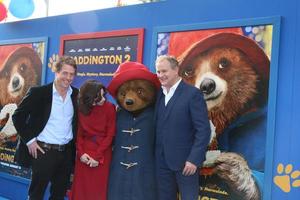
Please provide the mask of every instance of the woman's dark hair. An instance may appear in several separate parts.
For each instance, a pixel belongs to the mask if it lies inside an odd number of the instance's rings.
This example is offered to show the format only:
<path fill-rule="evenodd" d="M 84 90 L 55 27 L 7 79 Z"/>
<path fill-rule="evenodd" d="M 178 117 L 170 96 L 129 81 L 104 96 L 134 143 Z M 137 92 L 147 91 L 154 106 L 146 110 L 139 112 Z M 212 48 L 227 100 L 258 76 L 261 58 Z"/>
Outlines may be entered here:
<path fill-rule="evenodd" d="M 104 91 L 104 96 L 106 93 L 106 89 L 99 81 L 95 80 L 88 80 L 80 87 L 79 98 L 79 111 L 85 115 L 88 115 L 91 111 L 93 105 L 95 101 L 100 101 L 101 99 L 101 89 L 105 90 Z"/>

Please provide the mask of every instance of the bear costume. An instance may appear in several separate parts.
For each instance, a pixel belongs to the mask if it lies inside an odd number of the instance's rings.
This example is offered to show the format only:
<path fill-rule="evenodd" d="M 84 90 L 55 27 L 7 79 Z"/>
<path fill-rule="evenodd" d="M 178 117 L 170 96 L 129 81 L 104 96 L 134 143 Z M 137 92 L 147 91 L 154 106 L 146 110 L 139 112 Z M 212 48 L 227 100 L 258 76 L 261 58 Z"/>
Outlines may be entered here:
<path fill-rule="evenodd" d="M 202 174 L 201 179 L 202 184 L 201 195 L 219 199 L 231 199 L 256 200 L 262 198 L 262 191 L 265 156 L 266 134 L 266 121 L 267 117 L 266 106 L 268 97 L 269 59 L 262 49 L 251 39 L 242 35 L 241 29 L 237 28 L 223 29 L 199 31 L 190 32 L 185 34 L 184 38 L 189 38 L 189 43 L 177 39 L 184 37 L 181 32 L 171 34 L 170 40 L 169 53 L 175 55 L 178 59 L 180 63 L 180 73 L 184 80 L 189 83 L 202 90 L 203 94 L 208 106 L 209 116 L 216 134 L 211 143 L 207 157 L 212 156 L 210 163 L 204 163 L 204 167 L 201 171 Z M 208 192 L 211 188 L 214 192 Z M 221 153 L 214 150 L 221 150 Z"/>
<path fill-rule="evenodd" d="M 160 88 L 160 84 L 155 74 L 151 73 L 145 65 L 135 62 L 125 62 L 119 66 L 111 82 L 108 87 L 108 91 L 117 101 L 120 107 L 117 113 L 117 130 L 113 152 L 109 180 L 108 200 L 153 200 L 157 199 L 157 191 L 155 177 L 155 161 L 154 157 L 155 135 L 154 112 L 154 104 L 156 97 L 156 91 Z"/>

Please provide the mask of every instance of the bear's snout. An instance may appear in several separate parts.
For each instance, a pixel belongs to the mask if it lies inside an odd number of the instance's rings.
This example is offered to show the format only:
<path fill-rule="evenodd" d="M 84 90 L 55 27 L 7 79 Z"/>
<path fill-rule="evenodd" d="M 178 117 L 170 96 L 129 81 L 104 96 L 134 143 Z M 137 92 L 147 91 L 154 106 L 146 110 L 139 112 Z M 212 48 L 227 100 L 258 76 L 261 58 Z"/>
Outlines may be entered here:
<path fill-rule="evenodd" d="M 18 88 L 20 83 L 20 79 L 18 77 L 14 77 L 12 81 L 12 85 L 13 89 L 17 89 Z"/>
<path fill-rule="evenodd" d="M 209 78 L 205 78 L 201 83 L 200 86 L 200 90 L 205 94 L 211 94 L 216 88 L 216 84 L 214 80 Z"/>
<path fill-rule="evenodd" d="M 133 105 L 134 104 L 134 100 L 130 99 L 126 99 L 125 102 L 125 104 L 129 106 L 129 105 Z"/>

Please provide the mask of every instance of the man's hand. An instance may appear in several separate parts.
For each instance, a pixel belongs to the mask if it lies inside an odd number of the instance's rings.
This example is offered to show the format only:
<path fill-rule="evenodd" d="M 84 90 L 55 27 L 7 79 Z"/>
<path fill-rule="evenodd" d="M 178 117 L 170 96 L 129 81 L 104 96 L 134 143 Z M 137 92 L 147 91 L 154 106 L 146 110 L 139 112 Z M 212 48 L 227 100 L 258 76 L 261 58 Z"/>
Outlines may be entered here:
<path fill-rule="evenodd" d="M 192 163 L 188 161 L 186 161 L 185 166 L 182 173 L 184 176 L 189 176 L 195 174 L 197 170 L 197 166 Z"/>
<path fill-rule="evenodd" d="M 44 154 L 45 153 L 43 149 L 39 146 L 36 140 L 31 143 L 32 144 L 27 145 L 29 152 L 29 153 L 32 157 L 36 159 L 37 157 L 37 151 L 39 151 Z"/>

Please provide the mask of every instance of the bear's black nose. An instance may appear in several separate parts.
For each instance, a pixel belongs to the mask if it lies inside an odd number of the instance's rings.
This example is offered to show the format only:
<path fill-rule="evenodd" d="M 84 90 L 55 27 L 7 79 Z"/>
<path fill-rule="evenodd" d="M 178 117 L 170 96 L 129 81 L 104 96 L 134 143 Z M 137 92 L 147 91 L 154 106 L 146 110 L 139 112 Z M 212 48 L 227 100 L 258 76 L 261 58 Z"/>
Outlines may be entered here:
<path fill-rule="evenodd" d="M 126 105 L 133 105 L 134 101 L 131 99 L 126 99 L 125 101 Z"/>
<path fill-rule="evenodd" d="M 12 81 L 12 85 L 14 89 L 18 87 L 20 83 L 20 81 L 18 77 L 14 77 Z"/>
<path fill-rule="evenodd" d="M 209 94 L 213 92 L 215 90 L 216 86 L 215 81 L 212 79 L 207 78 L 205 79 L 204 79 L 200 85 L 200 90 L 205 94 Z"/>

